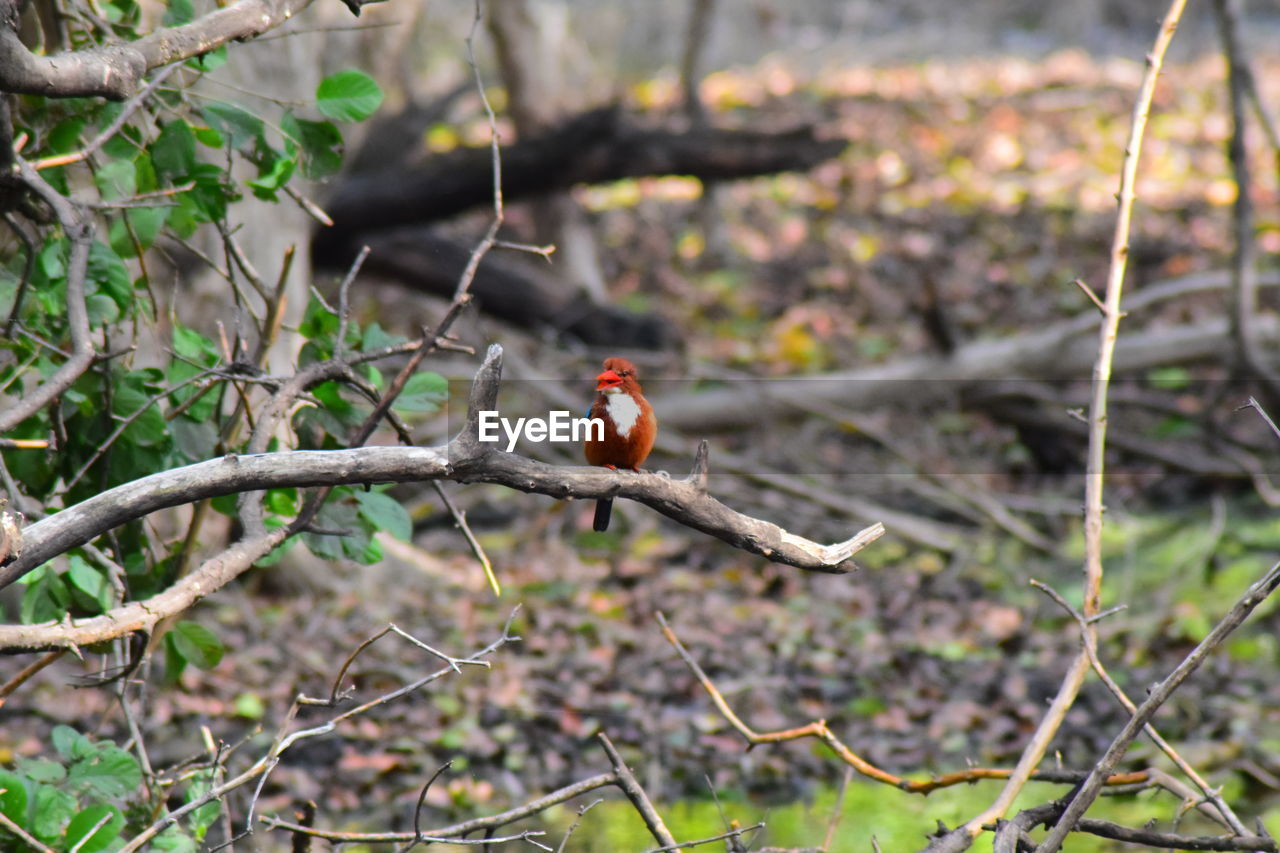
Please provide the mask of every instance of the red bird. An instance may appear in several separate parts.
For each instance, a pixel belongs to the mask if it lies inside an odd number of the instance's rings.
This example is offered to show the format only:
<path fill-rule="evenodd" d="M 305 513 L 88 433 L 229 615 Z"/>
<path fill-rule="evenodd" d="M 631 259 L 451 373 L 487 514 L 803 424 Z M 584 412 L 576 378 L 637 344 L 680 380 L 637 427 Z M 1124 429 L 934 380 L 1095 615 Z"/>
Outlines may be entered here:
<path fill-rule="evenodd" d="M 604 371 L 597 376 L 597 394 L 587 417 L 603 420 L 604 426 L 603 440 L 592 440 L 590 429 L 584 447 L 586 459 L 590 465 L 638 471 L 652 449 L 656 436 L 657 423 L 652 408 L 642 393 L 635 366 L 625 358 L 611 357 L 603 362 Z M 611 498 L 597 500 L 593 526 L 594 531 L 605 531 L 608 527 L 613 502 Z"/>

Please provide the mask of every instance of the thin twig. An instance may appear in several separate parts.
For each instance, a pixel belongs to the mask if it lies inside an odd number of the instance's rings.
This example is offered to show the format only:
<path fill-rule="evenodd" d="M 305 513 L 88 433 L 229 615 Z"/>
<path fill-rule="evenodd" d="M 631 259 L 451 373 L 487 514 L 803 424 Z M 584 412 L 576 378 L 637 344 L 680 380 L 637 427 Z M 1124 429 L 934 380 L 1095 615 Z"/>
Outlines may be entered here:
<path fill-rule="evenodd" d="M 1129 240 L 1138 166 L 1145 130 L 1162 62 L 1187 1 L 1172 0 L 1147 59 L 1147 65 L 1132 112 L 1131 126 L 1121 170 L 1117 217 L 1113 234 L 1104 304 L 1104 317 L 1099 330 L 1098 351 L 1093 371 L 1085 498 L 1085 572 L 1082 613 L 1087 620 L 1099 613 L 1103 570 L 1102 555 L 1103 494 L 1107 419 L 1107 397 L 1121 313 L 1121 301 L 1129 249 Z M 1005 815 L 1039 764 L 1076 697 L 1090 666 L 1089 655 L 1082 650 L 1072 662 L 1049 708 L 1023 752 L 1008 781 L 993 804 L 964 825 L 961 830 L 971 839 L 980 834 L 983 826 Z M 1089 631 L 1097 632 L 1091 622 Z"/>
<path fill-rule="evenodd" d="M 432 775 L 426 782 L 421 790 L 415 806 L 414 815 L 414 834 L 415 840 L 424 836 L 420 827 L 420 819 L 422 808 L 425 802 L 426 797 L 433 783 L 447 770 L 452 766 L 453 761 L 449 760 L 442 764 Z"/>
<path fill-rule="evenodd" d="M 19 179 L 51 208 L 70 244 L 70 249 L 65 278 L 66 320 L 72 343 L 72 353 L 56 372 L 38 387 L 26 390 L 22 397 L 0 415 L 0 433 L 5 433 L 43 408 L 64 392 L 93 364 L 95 356 L 86 301 L 86 281 L 90 250 L 94 233 L 94 223 L 81 207 L 57 191 L 26 161 L 14 154 Z"/>
<path fill-rule="evenodd" d="M 1200 791 L 1204 799 L 1217 810 L 1215 817 L 1238 835 L 1248 834 L 1248 830 L 1217 791 L 1167 742 L 1151 724 L 1147 724 L 1142 730 Z M 1105 668 L 1097 655 L 1096 632 L 1090 631 L 1088 621 L 1055 590 L 1037 580 L 1031 579 L 1031 585 L 1042 591 L 1070 615 L 1079 625 L 1084 649 L 1089 656 L 1092 668 L 1117 700 L 1132 715 L 1137 711 L 1137 707 Z"/>
<path fill-rule="evenodd" d="M 338 299 L 337 314 L 339 323 L 334 348 L 334 358 L 342 358 L 345 351 L 345 340 L 350 321 L 349 291 L 351 286 L 371 251 L 371 247 L 366 244 L 361 249 L 351 264 L 338 289 Z"/>
<path fill-rule="evenodd" d="M 168 77 L 182 66 L 183 62 L 178 62 L 158 70 L 150 82 L 141 90 L 127 101 L 111 124 L 100 133 L 83 148 L 75 152 L 44 158 L 33 163 L 33 167 L 38 170 L 80 162 L 85 160 L 107 143 L 120 131 L 133 115 Z"/>
<path fill-rule="evenodd" d="M 473 554 L 480 563 L 491 588 L 496 596 L 501 596 L 501 588 L 495 573 L 490 559 L 479 541 L 470 528 L 467 522 L 465 512 L 457 507 L 448 495 L 442 484 L 437 481 L 433 481 L 433 485 L 438 495 L 455 521 L 455 525 L 463 534 Z"/>
<path fill-rule="evenodd" d="M 670 642 L 698 680 L 726 721 L 747 740 L 749 747 L 765 744 L 779 743 L 812 737 L 822 742 L 844 763 L 863 776 L 906 792 L 926 795 L 938 789 L 985 780 L 1008 779 L 1012 773 L 1010 769 L 974 767 L 917 780 L 899 777 L 868 762 L 843 743 L 831 730 L 824 720 L 817 720 L 800 727 L 770 732 L 757 732 L 744 722 L 732 709 L 719 690 L 667 624 L 663 614 L 658 612 L 655 616 L 665 637 Z M 1132 773 L 1117 774 L 1106 779 L 1108 786 L 1142 783 L 1148 780 L 1149 774 L 1146 770 Z M 1051 772 L 1033 771 L 1032 778 L 1048 781 L 1078 781 L 1083 774 L 1068 774 L 1064 776 Z"/>
<path fill-rule="evenodd" d="M 1134 712 L 1131 718 L 1095 765 L 1057 822 L 1037 849 L 1036 853 L 1055 853 L 1100 792 L 1103 782 L 1136 736 L 1185 679 L 1195 672 L 1215 649 L 1280 585 L 1280 561 L 1250 587 L 1213 629 L 1164 680 L 1151 688 L 1146 699 Z"/>
<path fill-rule="evenodd" d="M 23 244 L 24 252 L 23 273 L 16 289 L 13 304 L 4 327 L 4 337 L 8 338 L 12 335 L 14 326 L 19 318 L 34 267 L 37 251 L 34 241 L 12 212 L 6 211 L 2 217 Z"/>
<path fill-rule="evenodd" d="M 766 824 L 762 821 L 746 827 L 736 827 L 714 836 L 679 843 L 679 847 L 675 846 L 668 846 L 651 849 L 648 853 L 666 853 L 685 847 L 692 847 L 732 839 L 736 840 L 748 833 L 757 832 L 765 828 Z"/>
<path fill-rule="evenodd" d="M 60 649 L 48 652 L 25 667 L 0 687 L 0 709 L 4 705 L 8 697 L 32 677 L 45 668 L 52 664 L 65 655 L 67 650 Z"/>
<path fill-rule="evenodd" d="M 0 826 L 20 838 L 27 844 L 40 853 L 56 853 L 53 849 L 40 842 L 28 833 L 20 826 L 12 821 L 9 817 L 0 811 Z M 3 789 L 0 789 L 0 793 L 3 793 Z"/>
<path fill-rule="evenodd" d="M 845 799 L 848 788 L 852 778 L 853 768 L 847 767 L 841 779 L 831 817 L 830 817 L 822 846 L 823 852 L 830 851 L 834 839 L 836 830 L 842 818 Z"/>
<path fill-rule="evenodd" d="M 636 809 L 650 832 L 664 849 L 680 853 L 678 844 L 641 785 L 622 759 L 615 746 L 604 732 L 600 732 L 598 738 L 610 761 L 618 778 L 618 784 Z"/>
<path fill-rule="evenodd" d="M 560 844 L 556 849 L 556 853 L 564 853 L 565 848 L 570 838 L 580 825 L 582 818 L 588 810 L 604 801 L 603 798 L 598 798 L 585 804 L 578 809 L 576 819 L 565 832 Z"/>
<path fill-rule="evenodd" d="M 1072 281 L 1099 310 L 1105 318 L 1107 311 L 1106 306 L 1099 298 L 1092 288 L 1082 280 L 1078 278 Z"/>
<path fill-rule="evenodd" d="M 618 784 L 616 773 L 611 772 L 590 777 L 529 802 L 504 812 L 426 831 L 422 836 L 443 839 L 451 839 L 477 831 L 492 829 L 510 824 L 593 790 Z M 417 837 L 417 833 L 399 832 L 367 833 L 349 833 L 319 829 L 285 821 L 273 816 L 264 815 L 259 820 L 270 827 L 344 843 L 391 843 L 412 841 Z"/>

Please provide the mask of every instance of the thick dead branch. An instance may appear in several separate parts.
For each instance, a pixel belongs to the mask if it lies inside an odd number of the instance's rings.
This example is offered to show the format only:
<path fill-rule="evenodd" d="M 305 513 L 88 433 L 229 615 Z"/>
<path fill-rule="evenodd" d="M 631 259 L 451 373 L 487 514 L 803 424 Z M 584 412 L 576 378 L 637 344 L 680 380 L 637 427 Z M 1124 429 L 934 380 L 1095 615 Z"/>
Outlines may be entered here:
<path fill-rule="evenodd" d="M 466 429 L 447 445 L 430 448 L 406 447 L 372 447 L 327 451 L 292 451 L 228 456 L 151 475 L 107 491 L 26 527 L 22 554 L 0 569 L 0 587 L 5 586 L 43 563 L 110 530 L 155 511 L 218 496 L 274 488 L 446 480 L 490 483 L 564 499 L 631 498 L 679 522 L 772 561 L 816 571 L 841 573 L 852 568 L 851 556 L 884 533 L 883 525 L 875 524 L 843 542 L 825 545 L 800 537 L 770 522 L 736 512 L 704 492 L 697 479 L 677 481 L 658 474 L 622 472 L 590 467 L 552 466 L 499 450 L 477 439 L 478 411 L 495 409 L 501 370 L 501 347 L 493 345 L 473 384 Z M 73 625 L 0 626 L 0 648 L 43 648 L 90 642 L 150 628 L 162 616 L 177 613 L 235 576 L 284 540 L 291 530 L 283 528 L 238 545 L 161 595 Z"/>
<path fill-rule="evenodd" d="M 805 170 L 838 154 L 847 144 L 841 139 L 818 139 L 809 126 L 778 133 L 706 128 L 683 131 L 645 125 L 617 108 L 612 107 L 579 114 L 549 133 L 503 148 L 503 193 L 509 202 L 575 186 L 650 175 L 689 175 L 704 179 L 725 180 L 779 172 Z M 316 245 L 317 261 L 343 266 L 345 259 L 329 257 L 329 252 L 354 245 L 360 233 L 440 220 L 489 202 L 492 192 L 489 148 L 462 149 L 434 158 L 414 170 L 394 169 L 347 179 L 324 207 L 336 223 Z"/>
<path fill-rule="evenodd" d="M 24 46 L 13 28 L 0 26 L 0 91 L 62 98 L 96 96 L 118 99 L 126 98 L 137 89 L 144 75 L 155 68 L 204 54 L 234 40 L 250 39 L 281 25 L 308 7 L 313 0 L 241 0 L 185 25 L 158 30 L 132 42 L 38 57 Z"/>
<path fill-rule="evenodd" d="M 684 429 L 730 429 L 762 418 L 787 416 L 819 399 L 833 406 L 858 410 L 903 400 L 915 403 L 947 398 L 972 383 L 1012 379 L 1085 378 L 1096 353 L 1096 341 L 1081 336 L 1097 327 L 1096 312 L 1090 310 L 1087 329 L 1074 319 L 1048 329 L 960 346 L 950 357 L 917 356 L 867 368 L 795 379 L 774 379 L 735 383 L 732 388 L 657 396 L 652 400 L 664 410 L 663 426 Z M 1117 342 L 1114 361 L 1115 371 L 1137 371 L 1159 366 L 1230 358 L 1234 346 L 1228 320 L 1220 318 L 1203 322 L 1163 327 L 1130 334 Z M 1260 341 L 1270 344 L 1280 341 L 1280 325 L 1272 316 L 1259 316 L 1255 325 Z"/>
<path fill-rule="evenodd" d="M 672 345 L 674 333 L 669 321 L 657 314 L 634 313 L 616 307 L 591 303 L 565 282 L 555 269 L 543 264 L 522 263 L 508 256 L 491 254 L 477 270 L 470 290 L 479 309 L 516 327 L 540 330 L 548 329 L 574 337 L 591 346 L 661 349 Z M 364 241 L 374 250 L 365 267 L 367 272 L 390 278 L 407 288 L 449 299 L 468 263 L 471 251 L 468 245 L 428 228 L 406 228 L 364 235 Z M 331 235 L 326 230 L 314 244 L 317 252 L 326 252 Z"/>

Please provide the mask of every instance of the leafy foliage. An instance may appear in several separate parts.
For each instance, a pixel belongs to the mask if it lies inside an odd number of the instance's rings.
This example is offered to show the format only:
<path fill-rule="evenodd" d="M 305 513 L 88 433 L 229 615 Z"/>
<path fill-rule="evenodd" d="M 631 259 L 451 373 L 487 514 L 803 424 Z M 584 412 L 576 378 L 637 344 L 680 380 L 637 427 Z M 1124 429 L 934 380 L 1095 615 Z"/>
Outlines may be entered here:
<path fill-rule="evenodd" d="M 135 758 L 110 741 L 93 741 L 68 726 L 58 726 L 50 733 L 56 758 L 18 759 L 13 770 L 0 770 L 0 809 L 8 819 L 39 841 L 55 850 L 101 851 L 110 849 L 126 827 L 126 815 L 139 793 L 143 775 Z M 0 840 L 6 849 L 29 849 L 13 835 L 0 828 Z"/>

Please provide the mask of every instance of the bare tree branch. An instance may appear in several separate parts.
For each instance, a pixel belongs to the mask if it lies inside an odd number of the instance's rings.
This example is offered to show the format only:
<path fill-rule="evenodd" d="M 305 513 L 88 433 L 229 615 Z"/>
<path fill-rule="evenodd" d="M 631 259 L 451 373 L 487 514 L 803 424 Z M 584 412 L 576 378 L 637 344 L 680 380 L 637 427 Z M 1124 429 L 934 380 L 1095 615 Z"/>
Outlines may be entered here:
<path fill-rule="evenodd" d="M 45 181 L 31 165 L 15 155 L 17 178 L 49 206 L 70 243 L 65 292 L 67 319 L 72 345 L 71 356 L 39 387 L 25 391 L 21 399 L 0 414 L 0 433 L 6 432 L 33 415 L 69 388 L 94 363 L 95 351 L 91 337 L 85 289 L 89 257 L 94 231 L 93 221 L 80 205 L 65 197 Z"/>
<path fill-rule="evenodd" d="M 1148 695 L 1096 764 L 1049 834 L 1037 849 L 1037 853 L 1053 853 L 1060 848 L 1067 834 L 1072 831 L 1085 811 L 1098 796 L 1102 785 L 1132 741 L 1185 679 L 1195 672 L 1213 651 L 1269 596 L 1280 586 L 1280 563 L 1276 563 L 1252 585 L 1214 628 L 1163 681 L 1151 688 Z"/>
<path fill-rule="evenodd" d="M 1103 571 L 1101 546 L 1108 393 L 1122 311 L 1121 303 L 1128 256 L 1132 212 L 1136 196 L 1137 169 L 1147 122 L 1163 59 L 1178 25 L 1186 0 L 1172 0 L 1147 59 L 1147 65 L 1132 111 L 1130 130 L 1122 163 L 1116 223 L 1114 227 L 1104 304 L 1104 318 L 1098 330 L 1097 354 L 1093 369 L 1092 397 L 1089 412 L 1090 433 L 1085 486 L 1083 616 L 1088 620 L 1099 613 Z M 1042 760 L 1077 695 L 1091 664 L 1089 656 L 1082 648 L 1063 677 L 1062 683 L 999 796 L 982 813 L 966 822 L 954 835 L 971 840 L 983 831 L 983 827 L 1006 814 Z M 1096 643 L 1096 626 L 1091 622 L 1087 631 Z M 1051 853 L 1058 848 L 1047 843 L 1041 853 Z"/>
<path fill-rule="evenodd" d="M 31 94 L 62 98 L 93 96 L 122 99 L 136 91 L 146 73 L 158 67 L 205 54 L 231 41 L 250 39 L 282 25 L 307 8 L 313 0 L 240 0 L 185 25 L 158 30 L 131 42 L 39 57 L 27 49 L 13 29 L 0 26 L 0 90 L 21 94 Z"/>
<path fill-rule="evenodd" d="M 501 370 L 501 346 L 492 346 L 474 382 L 466 429 L 447 445 L 435 447 L 372 447 L 327 451 L 292 451 L 228 456 L 154 474 L 107 491 L 32 524 L 23 531 L 23 552 L 0 570 L 0 588 L 47 561 L 114 528 L 158 510 L 223 495 L 275 488 L 443 480 L 484 482 L 565 499 L 631 498 L 679 522 L 773 561 L 809 570 L 840 573 L 849 569 L 851 556 L 884 533 L 884 525 L 874 524 L 844 542 L 825 545 L 800 537 L 770 522 L 737 513 L 700 489 L 698 479 L 678 481 L 653 473 L 619 472 L 585 466 L 552 466 L 499 450 L 477 439 L 478 410 L 495 409 Z M 87 643 L 151 628 L 160 617 L 181 611 L 248 567 L 295 531 L 291 526 L 250 538 L 151 600 L 129 604 L 100 617 L 63 624 L 51 623 L 35 626 L 0 626 L 0 648 L 45 648 Z"/>

